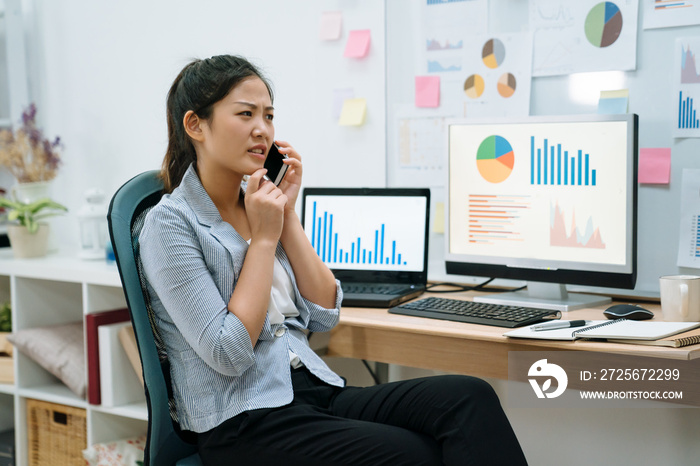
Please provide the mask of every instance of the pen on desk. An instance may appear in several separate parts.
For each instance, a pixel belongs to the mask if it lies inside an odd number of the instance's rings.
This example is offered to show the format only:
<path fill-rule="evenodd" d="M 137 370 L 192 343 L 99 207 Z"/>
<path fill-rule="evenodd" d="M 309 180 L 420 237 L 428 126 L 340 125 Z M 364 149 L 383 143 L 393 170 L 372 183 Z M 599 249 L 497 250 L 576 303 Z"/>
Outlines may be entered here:
<path fill-rule="evenodd" d="M 559 321 L 546 323 L 532 326 L 530 330 L 537 331 L 541 331 L 558 329 L 585 326 L 588 322 L 584 320 L 573 320 L 571 321 Z"/>

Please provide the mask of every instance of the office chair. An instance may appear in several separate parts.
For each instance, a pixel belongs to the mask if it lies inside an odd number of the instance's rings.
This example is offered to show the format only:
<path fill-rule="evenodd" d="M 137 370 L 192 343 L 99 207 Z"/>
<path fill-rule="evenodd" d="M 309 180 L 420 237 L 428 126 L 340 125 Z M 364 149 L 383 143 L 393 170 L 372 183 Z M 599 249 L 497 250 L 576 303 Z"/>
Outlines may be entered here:
<path fill-rule="evenodd" d="M 152 311 L 145 288 L 145 279 L 141 273 L 138 239 L 146 213 L 160 200 L 163 184 L 157 177 L 158 171 L 147 171 L 136 176 L 124 184 L 112 198 L 107 216 L 110 235 L 119 272 L 135 333 L 142 365 L 148 411 L 148 428 L 144 459 L 145 465 L 158 466 L 201 466 L 202 462 L 197 452 L 196 443 L 187 440 L 177 424 L 175 411 L 171 409 L 171 395 L 169 364 L 158 332 L 152 321 Z"/>

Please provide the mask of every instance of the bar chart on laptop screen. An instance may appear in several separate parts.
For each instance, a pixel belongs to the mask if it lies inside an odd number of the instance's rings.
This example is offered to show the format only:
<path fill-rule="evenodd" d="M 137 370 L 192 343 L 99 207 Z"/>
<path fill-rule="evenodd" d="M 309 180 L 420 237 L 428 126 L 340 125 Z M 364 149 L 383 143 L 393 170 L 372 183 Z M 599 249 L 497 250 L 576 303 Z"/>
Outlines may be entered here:
<path fill-rule="evenodd" d="M 423 269 L 424 240 L 425 232 L 425 199 L 412 197 L 376 196 L 306 196 L 304 229 L 312 245 L 321 259 L 333 269 L 419 271 Z"/>

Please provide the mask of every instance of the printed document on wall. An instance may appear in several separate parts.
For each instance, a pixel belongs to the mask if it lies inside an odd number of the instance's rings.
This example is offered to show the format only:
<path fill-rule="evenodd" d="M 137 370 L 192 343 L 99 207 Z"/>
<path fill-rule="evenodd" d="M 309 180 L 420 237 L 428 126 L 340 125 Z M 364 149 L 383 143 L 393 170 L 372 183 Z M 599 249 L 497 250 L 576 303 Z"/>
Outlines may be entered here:
<path fill-rule="evenodd" d="M 484 0 L 458 1 L 446 2 L 435 0 L 425 0 L 421 15 L 424 39 L 416 56 L 420 62 L 417 68 L 418 74 L 428 73 L 442 75 L 443 79 L 454 74 L 461 74 L 464 66 L 462 50 L 472 34 L 485 33 L 488 25 L 488 3 Z"/>
<path fill-rule="evenodd" d="M 644 29 L 673 27 L 700 24 L 700 0 L 675 0 L 671 1 L 665 0 L 643 0 L 644 14 L 643 12 L 644 23 L 643 25 Z"/>
<path fill-rule="evenodd" d="M 445 97 L 463 102 L 462 115 L 467 118 L 500 117 L 520 117 L 529 115 L 532 69 L 532 35 L 528 33 L 513 33 L 509 34 L 493 34 L 476 36 L 464 46 L 464 69 L 460 80 L 454 83 Z"/>
<path fill-rule="evenodd" d="M 590 0 L 530 0 L 530 28 L 534 33 L 533 76 L 563 75 L 582 72 L 636 69 L 636 61 L 638 0 L 618 0 L 610 1 Z"/>
<path fill-rule="evenodd" d="M 452 118 L 445 115 L 444 110 L 426 109 L 415 109 L 405 106 L 397 110 L 397 153 L 390 155 L 390 164 L 396 177 L 394 186 L 424 186 L 439 187 L 444 186 L 446 180 L 447 138 L 446 123 Z"/>
<path fill-rule="evenodd" d="M 684 267 L 700 268 L 700 169 L 683 169 L 682 178 L 679 245 L 677 266 Z"/>
<path fill-rule="evenodd" d="M 700 36 L 692 37 L 677 38 L 673 52 L 674 56 L 673 85 L 673 91 L 672 95 L 675 102 L 676 113 L 670 119 L 673 125 L 673 137 L 700 137 L 700 114 L 699 110 L 700 104 L 700 71 L 698 67 L 698 58 L 697 53 L 700 49 Z"/>

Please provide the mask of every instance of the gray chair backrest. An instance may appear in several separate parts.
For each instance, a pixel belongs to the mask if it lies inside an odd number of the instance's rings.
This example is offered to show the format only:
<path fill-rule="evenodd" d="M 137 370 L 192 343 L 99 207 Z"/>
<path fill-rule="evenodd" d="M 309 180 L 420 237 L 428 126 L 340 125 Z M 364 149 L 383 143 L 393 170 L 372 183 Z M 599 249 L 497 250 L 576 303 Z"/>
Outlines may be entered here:
<path fill-rule="evenodd" d="M 155 466 L 184 465 L 193 466 L 202 464 L 197 453 L 196 445 L 181 432 L 177 423 L 176 412 L 172 406 L 168 360 L 158 331 L 153 322 L 153 316 L 145 289 L 145 280 L 140 267 L 138 239 L 146 213 L 161 199 L 163 186 L 157 171 L 149 171 L 140 174 L 125 183 L 112 198 L 107 216 L 110 235 L 120 276 L 132 321 L 142 364 L 148 410 L 148 431 L 144 463 Z"/>

